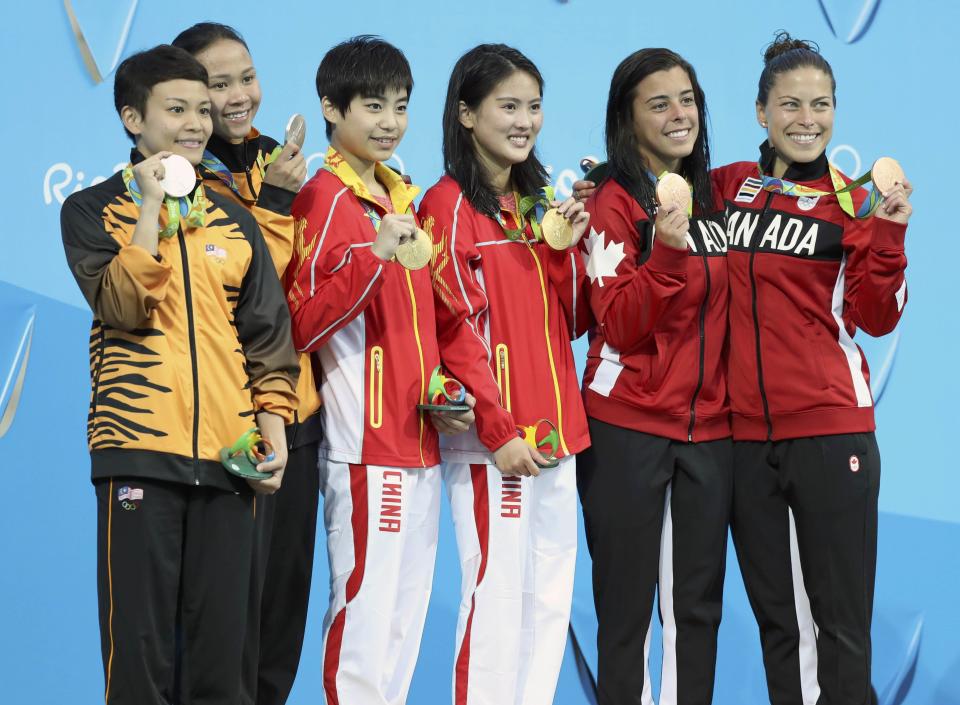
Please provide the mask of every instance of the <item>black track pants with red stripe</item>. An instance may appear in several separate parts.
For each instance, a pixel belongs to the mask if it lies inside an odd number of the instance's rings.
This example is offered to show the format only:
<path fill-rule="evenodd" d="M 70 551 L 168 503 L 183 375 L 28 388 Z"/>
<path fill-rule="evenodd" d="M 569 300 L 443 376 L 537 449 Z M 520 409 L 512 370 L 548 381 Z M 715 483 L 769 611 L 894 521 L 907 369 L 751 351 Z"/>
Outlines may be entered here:
<path fill-rule="evenodd" d="M 772 442 L 735 442 L 733 536 L 747 592 L 759 626 L 770 700 L 773 705 L 866 705 L 877 701 L 871 687 L 871 629 L 877 544 L 877 509 L 881 461 L 873 433 L 813 437 Z"/>
<path fill-rule="evenodd" d="M 241 705 L 283 705 L 289 696 L 298 670 L 305 631 L 313 565 L 319 498 L 318 442 L 312 443 L 290 449 L 281 489 L 272 496 L 261 495 L 257 497 L 256 525 L 248 631 L 244 651 L 244 669 Z"/>
<path fill-rule="evenodd" d="M 178 702 L 194 705 L 236 705 L 239 698 L 241 658 L 246 621 L 253 532 L 253 493 L 237 494 L 223 490 L 141 478 L 114 478 L 95 481 L 98 513 L 98 591 L 106 705 L 167 705 Z"/>
<path fill-rule="evenodd" d="M 594 598 L 598 621 L 598 702 L 602 705 L 637 705 L 652 703 L 648 668 L 649 632 L 655 591 L 659 583 L 660 609 L 664 638 L 659 705 L 706 705 L 711 702 L 714 684 L 717 632 L 720 622 L 732 480 L 731 440 L 694 443 L 679 442 L 589 419 L 592 447 L 579 455 L 578 487 L 583 508 L 587 541 L 593 563 Z"/>

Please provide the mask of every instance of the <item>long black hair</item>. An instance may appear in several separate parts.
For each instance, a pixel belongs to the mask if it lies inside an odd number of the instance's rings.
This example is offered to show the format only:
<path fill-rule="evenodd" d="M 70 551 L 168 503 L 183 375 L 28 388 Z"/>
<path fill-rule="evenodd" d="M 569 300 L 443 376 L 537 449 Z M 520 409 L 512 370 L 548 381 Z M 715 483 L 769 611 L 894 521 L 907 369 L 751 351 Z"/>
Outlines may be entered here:
<path fill-rule="evenodd" d="M 711 210 L 713 201 L 711 194 L 709 144 L 707 129 L 707 112 L 705 96 L 692 66 L 675 52 L 664 48 L 647 48 L 635 52 L 622 61 L 615 71 L 611 80 L 606 117 L 606 141 L 608 164 L 607 178 L 616 179 L 637 201 L 650 216 L 655 210 L 655 187 L 647 175 L 648 168 L 642 158 L 634 129 L 633 104 L 637 85 L 650 74 L 679 67 L 686 72 L 690 80 L 698 112 L 699 130 L 692 152 L 681 161 L 679 172 L 693 185 L 693 201 L 703 213 Z"/>
<path fill-rule="evenodd" d="M 450 78 L 443 116 L 443 151 L 445 172 L 457 182 L 474 208 L 481 213 L 493 217 L 500 212 L 498 197 L 476 152 L 471 132 L 460 123 L 460 102 L 475 111 L 482 101 L 492 93 L 496 86 L 517 71 L 527 73 L 536 81 L 542 94 L 544 82 L 541 74 L 534 64 L 518 50 L 502 44 L 484 44 L 471 49 L 457 61 Z M 511 184 L 522 195 L 534 195 L 549 182 L 546 170 L 532 149 L 525 162 L 513 165 L 511 172 Z"/>

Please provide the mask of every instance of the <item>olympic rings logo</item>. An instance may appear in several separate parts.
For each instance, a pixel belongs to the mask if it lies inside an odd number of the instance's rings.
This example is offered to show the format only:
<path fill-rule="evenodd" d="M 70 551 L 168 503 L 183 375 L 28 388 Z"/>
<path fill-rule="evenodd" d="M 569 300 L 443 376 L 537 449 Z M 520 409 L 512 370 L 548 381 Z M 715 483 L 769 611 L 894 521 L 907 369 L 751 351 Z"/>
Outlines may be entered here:
<path fill-rule="evenodd" d="M 124 509 L 129 511 L 133 510 L 133 511 L 137 510 L 138 506 L 135 502 L 123 500 L 121 501 L 121 505 Z"/>

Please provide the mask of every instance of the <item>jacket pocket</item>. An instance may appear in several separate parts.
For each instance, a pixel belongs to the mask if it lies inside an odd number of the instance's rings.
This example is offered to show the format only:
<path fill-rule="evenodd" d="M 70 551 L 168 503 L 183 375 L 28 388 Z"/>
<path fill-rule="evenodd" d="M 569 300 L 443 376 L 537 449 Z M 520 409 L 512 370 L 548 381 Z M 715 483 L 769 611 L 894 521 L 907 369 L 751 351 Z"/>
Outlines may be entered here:
<path fill-rule="evenodd" d="M 507 346 L 502 343 L 497 345 L 495 349 L 497 370 L 496 369 L 497 381 L 501 396 L 501 402 L 509 413 L 511 410 L 510 383 L 509 352 Z"/>
<path fill-rule="evenodd" d="M 380 428 L 382 424 L 383 361 L 383 349 L 379 346 L 373 346 L 370 351 L 369 371 L 369 420 L 372 428 Z"/>
<path fill-rule="evenodd" d="M 829 389 L 825 369 L 825 359 L 826 361 L 824 335 L 822 329 L 816 326 L 814 322 L 807 318 L 803 323 L 804 335 L 808 345 L 811 366 L 814 368 L 811 381 L 818 385 L 820 389 L 825 390 Z"/>

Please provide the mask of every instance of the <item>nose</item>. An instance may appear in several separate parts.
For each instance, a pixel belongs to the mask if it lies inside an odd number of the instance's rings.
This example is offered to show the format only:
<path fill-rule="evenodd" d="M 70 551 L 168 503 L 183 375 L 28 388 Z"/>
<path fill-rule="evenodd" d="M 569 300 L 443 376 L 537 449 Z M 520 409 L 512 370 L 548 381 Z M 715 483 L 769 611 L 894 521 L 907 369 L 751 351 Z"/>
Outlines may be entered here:
<path fill-rule="evenodd" d="M 386 130 L 393 130 L 397 125 L 397 121 L 396 116 L 392 110 L 384 110 L 378 122 L 380 128 Z"/>
<path fill-rule="evenodd" d="M 515 127 L 522 129 L 528 129 L 532 127 L 533 123 L 533 116 L 530 110 L 522 108 L 516 111 L 515 122 Z"/>
<path fill-rule="evenodd" d="M 813 113 L 810 106 L 805 106 L 801 108 L 799 118 L 799 122 L 804 125 L 812 125 L 814 122 L 814 118 Z"/>
<path fill-rule="evenodd" d="M 227 103 L 231 105 L 238 105 L 244 103 L 247 99 L 248 96 L 246 88 L 242 83 L 234 83 L 228 95 Z"/>
<path fill-rule="evenodd" d="M 671 111 L 670 118 L 672 121 L 683 122 L 686 118 L 686 113 L 683 106 L 678 102 L 671 104 Z"/>

